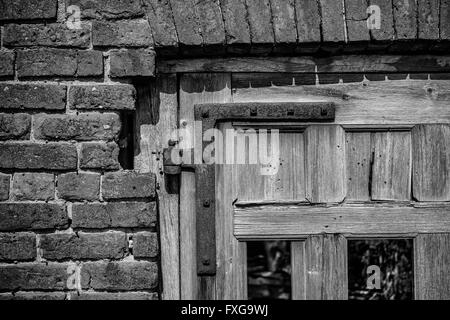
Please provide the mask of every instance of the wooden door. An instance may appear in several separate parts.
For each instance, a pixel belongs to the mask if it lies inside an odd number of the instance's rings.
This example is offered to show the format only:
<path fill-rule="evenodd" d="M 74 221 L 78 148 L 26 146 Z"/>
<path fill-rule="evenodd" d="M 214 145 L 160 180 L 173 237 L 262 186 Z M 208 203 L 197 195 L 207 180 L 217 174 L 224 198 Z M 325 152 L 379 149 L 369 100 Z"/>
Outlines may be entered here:
<path fill-rule="evenodd" d="M 276 163 L 276 175 L 261 175 L 261 164 L 228 164 L 216 165 L 216 236 L 217 270 L 215 276 L 198 276 L 196 271 L 195 206 L 195 176 L 193 172 L 183 172 L 180 196 L 180 278 L 182 299 L 244 299 L 248 297 L 247 258 L 247 246 L 250 241 L 273 240 L 290 240 L 291 299 L 347 299 L 349 282 L 348 259 L 349 242 L 358 239 L 410 239 L 413 244 L 413 290 L 415 299 L 450 299 L 450 127 L 437 116 L 428 115 L 422 119 L 417 113 L 405 115 L 405 106 L 398 101 L 415 89 L 411 84 L 407 92 L 393 92 L 392 102 L 387 94 L 383 95 L 381 104 L 390 107 L 387 118 L 366 108 L 380 108 L 375 93 L 359 103 L 339 102 L 336 119 L 333 124 L 311 123 L 225 123 L 220 126 L 220 130 L 278 129 L 280 153 Z M 286 101 L 310 99 L 316 90 L 297 86 L 293 99 L 289 89 L 266 88 L 231 89 L 238 83 L 231 74 L 183 74 L 180 78 L 180 127 L 188 125 L 193 119 L 193 105 L 200 103 L 247 102 L 256 101 Z M 236 75 L 238 81 L 245 75 Z"/>

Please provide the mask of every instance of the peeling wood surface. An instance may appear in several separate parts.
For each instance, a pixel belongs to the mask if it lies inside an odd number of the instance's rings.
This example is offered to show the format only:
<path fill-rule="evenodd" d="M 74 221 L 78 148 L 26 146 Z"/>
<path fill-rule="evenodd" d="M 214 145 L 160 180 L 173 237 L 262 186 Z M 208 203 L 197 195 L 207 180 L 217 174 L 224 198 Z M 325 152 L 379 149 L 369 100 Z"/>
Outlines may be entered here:
<path fill-rule="evenodd" d="M 242 241 L 256 239 L 304 239 L 310 235 L 326 233 L 326 234 L 365 235 L 396 235 L 418 233 L 443 233 L 450 232 L 450 223 L 449 206 L 424 208 L 422 207 L 398 206 L 394 204 L 390 206 L 352 206 L 348 205 L 327 207 L 298 205 L 299 206 L 288 205 L 284 206 L 268 205 L 235 208 L 234 221 L 234 235 Z"/>

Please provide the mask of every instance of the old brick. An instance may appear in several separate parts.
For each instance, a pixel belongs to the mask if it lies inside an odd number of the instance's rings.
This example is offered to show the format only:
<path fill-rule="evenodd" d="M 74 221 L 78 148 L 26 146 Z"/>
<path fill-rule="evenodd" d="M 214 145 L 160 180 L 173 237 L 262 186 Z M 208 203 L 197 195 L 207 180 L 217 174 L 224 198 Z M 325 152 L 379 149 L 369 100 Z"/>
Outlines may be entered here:
<path fill-rule="evenodd" d="M 272 23 L 272 19 L 269 0 L 247 0 L 248 17 L 250 29 L 251 39 L 252 44 L 256 45 L 261 44 L 269 44 L 269 45 L 274 43 L 274 33 Z"/>
<path fill-rule="evenodd" d="M 118 228 L 143 228 L 154 227 L 156 222 L 156 204 L 153 202 L 149 203 L 143 202 L 113 202 L 115 203 L 101 204 L 74 204 L 72 208 L 72 228 L 95 229 Z"/>
<path fill-rule="evenodd" d="M 139 173 L 129 171 L 131 172 L 114 172 L 105 174 L 102 178 L 102 194 L 104 199 L 115 199 L 138 198 L 153 198 L 155 195 L 155 176 L 151 173 Z"/>
<path fill-rule="evenodd" d="M 74 260 L 89 259 L 101 260 L 102 259 L 120 259 L 124 257 L 128 251 L 128 243 L 126 234 L 122 232 L 88 233 L 80 232 L 76 234 L 45 234 L 40 236 L 40 247 L 44 259 L 51 260 L 59 260 L 70 259 Z"/>
<path fill-rule="evenodd" d="M 158 283 L 158 268 L 156 263 L 152 262 L 141 262 L 132 261 L 128 262 L 91 262 L 83 264 L 81 272 L 81 285 L 83 289 L 89 289 L 117 291 L 124 290 L 138 290 L 155 289 Z"/>
<path fill-rule="evenodd" d="M 56 18 L 57 12 L 57 0 L 0 0 L 0 20 L 20 20 L 43 19 L 49 19 Z"/>
<path fill-rule="evenodd" d="M 22 50 L 17 53 L 17 65 L 19 77 L 39 77 L 43 76 L 64 77 L 69 77 L 78 76 L 82 77 L 89 76 L 99 76 L 103 74 L 103 56 L 102 52 L 93 50 L 83 51 L 65 49 L 43 48 L 38 49 Z"/>
<path fill-rule="evenodd" d="M 85 169 L 115 170 L 120 169 L 120 165 L 118 161 L 119 151 L 119 146 L 115 143 L 83 143 L 81 146 L 80 168 Z"/>
<path fill-rule="evenodd" d="M 31 116 L 27 114 L 8 114 L 0 113 L 0 140 L 20 140 L 29 139 L 30 135 L 31 120 Z"/>
<path fill-rule="evenodd" d="M 135 110 L 135 101 L 136 91 L 134 86 L 125 84 L 121 85 L 115 85 L 72 86 L 69 91 L 69 102 L 70 108 L 76 109 L 99 110 Z"/>
<path fill-rule="evenodd" d="M 32 233 L 0 233 L 0 261 L 24 261 L 35 260 L 37 251 L 36 248 L 36 235 Z"/>
<path fill-rule="evenodd" d="M 113 19 L 122 19 L 131 18 L 143 15 L 143 12 L 140 0 L 93 0 L 68 0 L 66 5 L 76 5 L 81 8 L 82 12 L 82 17 L 87 18 L 102 19 L 100 18 Z"/>
<path fill-rule="evenodd" d="M 158 254 L 158 241 L 157 234 L 150 232 L 140 232 L 133 235 L 133 253 L 134 257 L 139 258 L 155 258 Z"/>
<path fill-rule="evenodd" d="M 54 175 L 45 173 L 14 173 L 13 183 L 12 194 L 14 200 L 42 200 L 46 201 L 54 199 L 55 190 L 54 183 Z"/>
<path fill-rule="evenodd" d="M 116 21 L 112 22 L 104 21 L 97 21 L 93 22 L 93 46 L 110 47 L 114 46 L 117 47 L 147 47 L 153 45 L 153 41 L 149 24 L 147 20 L 134 20 L 130 21 Z"/>
<path fill-rule="evenodd" d="M 69 224 L 69 220 L 66 211 L 65 206 L 56 204 L 32 203 L 0 203 L 0 231 L 32 230 L 61 229 L 67 228 Z"/>
<path fill-rule="evenodd" d="M 368 16 L 367 11 L 367 0 L 345 0 L 345 16 L 346 20 L 348 41 L 370 41 L 370 34 L 369 30 L 367 26 L 367 20 Z"/>
<path fill-rule="evenodd" d="M 397 39 L 417 39 L 417 8 L 415 0 L 393 0 L 393 8 L 395 25 L 396 35 Z"/>
<path fill-rule="evenodd" d="M 295 19 L 295 9 L 294 0 L 270 0 L 272 12 L 273 20 L 274 33 L 275 37 L 275 42 L 279 44 L 296 44 L 297 40 L 297 33 Z"/>
<path fill-rule="evenodd" d="M 58 176 L 58 196 L 66 200 L 88 200 L 90 201 L 99 200 L 100 184 L 100 174 L 82 173 L 68 173 L 66 174 L 62 174 Z"/>
<path fill-rule="evenodd" d="M 110 61 L 111 65 L 110 70 L 110 77 L 120 77 L 143 76 L 154 76 L 155 72 L 155 55 L 154 51 L 147 49 L 138 49 L 134 50 L 128 49 L 124 49 L 120 50 L 112 50 L 110 53 Z"/>
<path fill-rule="evenodd" d="M 29 292 L 25 291 L 20 291 L 18 292 L 13 293 L 15 294 L 10 293 L 6 293 L 0 294 L 0 300 L 33 300 L 40 301 L 61 300 L 65 300 L 66 296 L 66 292 L 37 292 L 33 291 Z"/>
<path fill-rule="evenodd" d="M 18 83 L 10 84 L 0 83 L 0 108 L 5 109 L 33 109 L 56 110 L 64 110 L 66 103 L 66 93 L 67 87 L 64 85 L 40 84 Z"/>
<path fill-rule="evenodd" d="M 158 300 L 158 295 L 156 292 L 150 293 L 152 292 L 103 292 L 87 291 L 83 291 L 79 293 L 71 293 L 70 298 L 72 300 Z"/>
<path fill-rule="evenodd" d="M 14 52 L 6 51 L 0 51 L 0 77 L 12 77 L 14 74 Z"/>
<path fill-rule="evenodd" d="M 394 36 L 394 22 L 392 6 L 392 0 L 369 0 L 369 5 L 376 5 L 380 7 L 381 12 L 381 16 L 380 29 L 372 29 L 370 33 L 371 33 L 373 39 L 376 40 L 386 41 L 393 40 Z"/>
<path fill-rule="evenodd" d="M 90 32 L 89 28 L 86 24 L 82 25 L 82 29 L 71 29 L 67 28 L 66 24 L 50 24 L 46 25 L 40 24 L 13 24 L 5 26 L 4 37 L 4 47 L 25 47 L 36 46 L 59 47 L 69 47 L 88 48 L 90 45 Z"/>
<path fill-rule="evenodd" d="M 75 140 L 79 141 L 102 140 L 112 140 L 117 139 L 121 128 L 121 124 L 119 116 L 114 113 L 85 113 L 77 115 L 51 115 L 43 114 L 35 116 L 34 120 L 34 136 L 36 139 L 49 140 Z"/>
<path fill-rule="evenodd" d="M 201 34 L 201 27 L 199 24 L 198 18 L 195 11 L 195 0 L 171 0 L 170 2 L 172 9 L 173 16 L 180 44 L 187 46 L 199 46 L 203 44 L 203 40 Z"/>
<path fill-rule="evenodd" d="M 46 144 L 28 143 L 0 143 L 0 167 L 7 169 L 33 169 L 37 170 L 41 169 L 58 170 L 68 170 L 77 168 L 77 151 L 74 145 L 66 143 L 50 143 Z"/>
<path fill-rule="evenodd" d="M 225 43 L 225 31 L 224 24 L 220 7 L 218 0 L 206 1 L 200 1 L 198 0 L 194 2 L 196 12 L 201 29 L 201 35 L 203 39 L 203 44 L 207 46 L 212 45 L 221 45 Z"/>
<path fill-rule="evenodd" d="M 250 30 L 247 18 L 246 19 L 247 12 L 245 0 L 221 0 L 220 3 L 223 17 L 226 36 L 226 43 L 230 46 L 245 46 L 250 45 Z"/>
<path fill-rule="evenodd" d="M 344 10 L 342 1 L 330 0 L 320 0 L 321 8 L 322 19 L 323 41 L 328 42 L 342 42 L 345 40 L 344 29 L 344 25 L 343 14 Z"/>
<path fill-rule="evenodd" d="M 145 8 L 148 17 L 148 21 L 151 27 L 154 43 L 156 47 L 178 47 L 178 40 L 177 31 L 175 27 L 171 6 L 169 0 L 144 0 Z"/>
<path fill-rule="evenodd" d="M 320 27 L 321 21 L 319 5 L 317 0 L 295 0 L 296 11 L 297 19 L 297 29 L 300 46 L 302 42 L 303 43 L 316 42 L 320 42 L 321 38 Z"/>
<path fill-rule="evenodd" d="M 1 174 L 0 172 L 0 201 L 7 200 L 9 199 L 10 182 L 11 178 L 10 175 Z"/>
<path fill-rule="evenodd" d="M 441 0 L 440 7 L 440 37 L 442 40 L 446 40 L 450 39 L 450 0 Z"/>
<path fill-rule="evenodd" d="M 63 290 L 67 288 L 67 278 L 71 275 L 67 272 L 69 265 L 67 264 L 61 264 L 51 263 L 47 264 L 37 263 L 23 263 L 25 264 L 13 265 L 4 265 L 0 266 L 0 290 Z"/>
<path fill-rule="evenodd" d="M 423 0 L 418 2 L 418 10 L 419 33 L 418 35 L 419 39 L 439 39 L 439 14 L 440 0 Z"/>

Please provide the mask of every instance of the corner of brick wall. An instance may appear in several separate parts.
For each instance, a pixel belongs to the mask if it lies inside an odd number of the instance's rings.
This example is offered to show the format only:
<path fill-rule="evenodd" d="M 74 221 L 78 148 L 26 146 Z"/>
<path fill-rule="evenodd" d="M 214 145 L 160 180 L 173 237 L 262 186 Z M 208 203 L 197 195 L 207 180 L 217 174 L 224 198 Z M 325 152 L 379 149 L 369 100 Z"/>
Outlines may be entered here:
<path fill-rule="evenodd" d="M 136 90 L 132 84 L 135 77 L 153 77 L 155 73 L 153 38 L 139 1 L 116 1 L 0 0 L 0 30 L 1 34 L 0 63 L 0 299 L 159 299 L 159 251 L 157 228 L 157 212 L 154 174 L 124 169 L 119 158 L 124 115 L 135 112 Z M 83 7 L 81 29 L 68 29 L 64 3 Z"/>

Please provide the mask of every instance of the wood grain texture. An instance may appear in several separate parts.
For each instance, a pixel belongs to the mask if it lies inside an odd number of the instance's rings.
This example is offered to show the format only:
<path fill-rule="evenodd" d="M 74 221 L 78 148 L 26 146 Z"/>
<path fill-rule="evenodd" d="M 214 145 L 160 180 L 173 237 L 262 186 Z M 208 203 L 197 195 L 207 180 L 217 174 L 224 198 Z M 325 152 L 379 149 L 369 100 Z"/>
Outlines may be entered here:
<path fill-rule="evenodd" d="M 314 203 L 339 202 L 343 201 L 346 195 L 346 176 L 345 153 L 345 133 L 342 127 L 333 125 L 326 125 L 324 126 L 309 126 L 305 132 L 306 181 L 306 197 L 309 202 Z"/>
<path fill-rule="evenodd" d="M 439 39 L 439 28 L 440 20 L 439 22 L 440 4 L 440 0 L 422 0 L 418 2 L 418 21 L 419 25 L 418 38 L 421 39 Z"/>
<path fill-rule="evenodd" d="M 320 5 L 322 20 L 322 36 L 324 42 L 342 42 L 345 40 L 344 13 L 343 2 L 334 0 L 320 0 Z"/>
<path fill-rule="evenodd" d="M 237 183 L 238 188 L 237 193 L 238 199 L 246 201 L 253 200 L 294 200 L 305 201 L 305 172 L 304 143 L 304 137 L 302 133 L 294 132 L 280 132 L 279 137 L 279 157 L 273 163 L 274 174 L 266 175 L 261 174 L 262 165 L 260 163 L 260 158 L 256 159 L 259 164 L 249 164 L 249 147 L 246 151 L 245 164 L 237 165 L 236 169 L 240 178 Z M 238 134 L 243 139 L 243 133 Z M 268 146 L 269 150 L 271 150 L 271 145 Z M 257 150 L 259 154 L 259 146 Z"/>
<path fill-rule="evenodd" d="M 446 125 L 417 125 L 412 132 L 413 166 L 413 196 L 419 201 L 450 201 L 450 126 Z"/>
<path fill-rule="evenodd" d="M 233 83 L 248 83 L 245 88 L 233 87 L 233 102 L 284 102 L 291 101 L 328 101 L 336 103 L 336 116 L 335 123 L 342 125 L 413 125 L 423 123 L 450 123 L 450 110 L 448 106 L 450 98 L 449 80 L 399 80 L 355 83 L 347 84 L 300 86 L 287 85 L 256 87 L 252 87 L 252 77 L 248 74 L 233 75 Z M 258 81 L 262 83 L 260 77 Z"/>
<path fill-rule="evenodd" d="M 233 203 L 236 198 L 236 191 L 241 178 L 236 166 L 230 165 L 216 165 L 216 233 L 217 255 L 216 294 L 218 300 L 228 299 L 232 300 L 241 299 L 247 299 L 247 257 L 246 244 L 237 240 L 233 233 Z M 232 129 L 231 125 L 228 123 L 219 125 L 220 130 Z M 226 153 L 221 155 L 226 158 Z"/>
<path fill-rule="evenodd" d="M 347 299 L 347 240 L 341 235 L 315 235 L 306 239 L 305 246 L 306 282 L 306 300 L 343 300 Z"/>
<path fill-rule="evenodd" d="M 321 22 L 320 9 L 317 0 L 295 0 L 295 4 L 297 19 L 297 28 L 299 43 L 321 42 L 320 26 Z"/>
<path fill-rule="evenodd" d="M 291 264 L 292 270 L 291 274 L 292 294 L 292 300 L 306 300 L 306 262 L 305 241 L 292 241 L 291 244 Z"/>
<path fill-rule="evenodd" d="M 372 177 L 372 200 L 389 200 L 406 201 L 411 199 L 411 132 L 380 132 L 374 134 L 373 145 L 374 143 L 374 157 Z"/>
<path fill-rule="evenodd" d="M 415 262 L 414 266 L 415 274 L 415 299 L 420 300 L 450 300 L 450 233 L 444 234 L 420 234 L 415 240 Z"/>
<path fill-rule="evenodd" d="M 196 200 L 195 179 L 195 173 L 184 171 L 181 177 L 180 204 L 180 244 L 181 274 L 181 299 L 198 299 L 199 288 L 214 288 L 211 285 L 204 286 L 204 282 L 200 283 L 197 274 L 196 251 L 196 213 L 195 204 Z M 180 90 L 179 94 L 180 104 L 180 109 L 179 113 L 180 121 L 180 127 L 189 130 L 193 128 L 194 112 L 194 105 L 204 103 L 224 103 L 231 102 L 231 79 L 230 74 L 183 74 L 180 79 Z M 210 291 L 206 292 L 202 292 L 203 297 L 213 297 L 215 293 Z M 193 141 L 185 141 L 186 145 L 193 144 Z"/>
<path fill-rule="evenodd" d="M 316 66 L 318 73 L 414 73 L 450 72 L 450 56 L 412 55 L 347 55 L 322 58 L 318 57 L 303 56 L 299 57 L 271 57 L 271 59 L 260 57 L 235 57 L 206 59 L 208 58 L 162 60 L 158 62 L 157 68 L 159 73 L 214 72 L 273 72 L 280 73 L 284 72 L 291 73 L 316 73 Z"/>
<path fill-rule="evenodd" d="M 347 172 L 347 200 L 367 201 L 370 200 L 370 182 L 372 150 L 371 138 L 372 134 L 369 132 L 347 132 L 346 137 Z"/>
<path fill-rule="evenodd" d="M 163 149 L 168 146 L 168 141 L 172 138 L 178 122 L 177 80 L 175 75 L 164 75 L 149 84 L 145 83 L 137 86 L 138 98 L 138 106 L 136 112 L 136 130 L 138 139 L 135 143 L 135 169 L 141 172 L 154 172 L 157 178 L 157 182 L 160 187 L 158 191 L 159 221 L 159 228 L 162 277 L 162 299 L 167 300 L 180 300 L 180 271 L 179 248 L 179 198 L 178 194 L 169 193 L 166 188 L 167 179 L 162 173 L 162 166 L 161 157 Z"/>
<path fill-rule="evenodd" d="M 450 223 L 449 206 L 431 207 L 416 207 L 383 204 L 379 206 L 351 205 L 327 207 L 321 206 L 268 205 L 236 207 L 234 217 L 234 234 L 240 241 L 259 239 L 304 239 L 310 235 L 325 233 L 330 234 L 343 234 L 347 236 L 376 235 L 395 235 L 419 233 L 431 233 L 450 232 Z"/>

